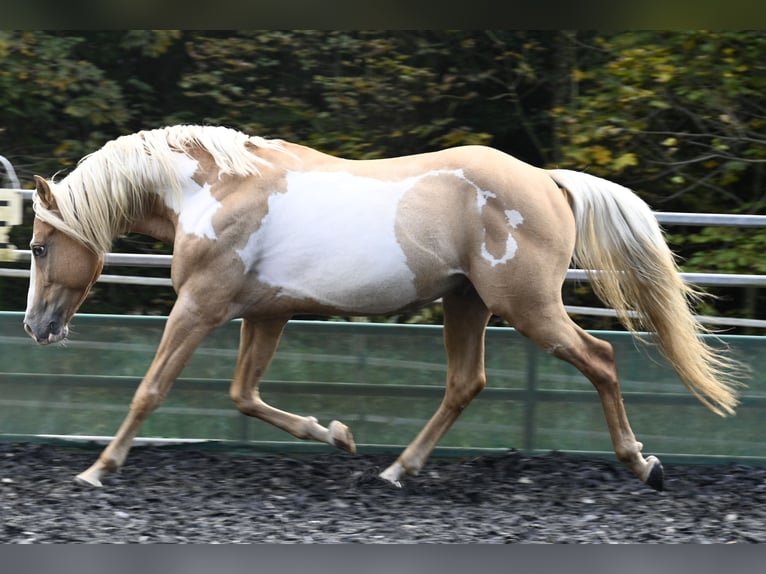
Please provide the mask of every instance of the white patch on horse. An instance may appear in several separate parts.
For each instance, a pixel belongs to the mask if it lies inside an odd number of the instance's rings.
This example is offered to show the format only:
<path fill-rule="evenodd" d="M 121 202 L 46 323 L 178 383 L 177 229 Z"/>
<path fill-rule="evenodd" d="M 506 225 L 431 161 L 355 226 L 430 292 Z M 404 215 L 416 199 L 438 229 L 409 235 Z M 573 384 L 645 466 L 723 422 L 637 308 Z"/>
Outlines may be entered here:
<path fill-rule="evenodd" d="M 176 153 L 176 168 L 182 177 L 180 204 L 171 192 L 165 192 L 164 199 L 166 204 L 179 214 L 179 222 L 184 233 L 215 240 L 217 236 L 213 227 L 212 220 L 215 213 L 221 206 L 220 202 L 215 199 L 210 192 L 211 186 L 206 183 L 201 187 L 193 178 L 198 166 L 198 162 L 185 154 Z"/>
<path fill-rule="evenodd" d="M 486 241 L 481 244 L 481 256 L 493 266 L 505 263 L 514 257 L 518 249 L 518 245 L 510 230 L 506 241 L 506 248 L 504 253 L 500 258 L 496 258 L 488 251 Z M 497 198 L 497 195 L 493 192 L 481 189 L 478 185 L 469 179 L 463 176 L 461 171 L 460 176 L 476 189 L 476 200 L 479 214 L 486 205 L 489 199 Z M 505 210 L 505 214 L 508 225 L 513 229 L 517 229 L 520 224 L 524 221 L 522 214 L 516 210 Z"/>
<path fill-rule="evenodd" d="M 514 257 L 518 249 L 518 245 L 513 235 L 509 232 L 506 241 L 506 246 L 505 253 L 499 258 L 495 258 L 488 250 L 485 242 L 482 243 L 481 248 L 482 257 L 490 263 L 492 267 L 505 263 Z M 511 228 L 516 229 L 523 221 L 523 216 L 517 210 L 505 210 L 506 220 Z"/>
<path fill-rule="evenodd" d="M 493 267 L 502 263 L 506 263 L 515 257 L 519 245 L 509 230 L 508 237 L 505 241 L 505 253 L 499 258 L 494 257 L 487 248 L 487 243 L 482 241 L 481 248 L 481 256 L 488 261 Z M 497 198 L 497 194 L 493 192 L 482 189 L 472 181 L 463 175 L 462 169 L 458 175 L 471 185 L 476 191 L 476 207 L 480 213 L 489 200 Z M 505 211 L 505 217 L 512 229 L 515 229 L 524 222 L 524 216 L 514 209 L 509 209 Z"/>
<path fill-rule="evenodd" d="M 268 200 L 268 213 L 262 220 L 260 228 L 250 236 L 244 248 L 236 250 L 245 265 L 245 272 L 255 272 L 259 281 L 280 289 L 281 295 L 302 299 L 312 299 L 320 303 L 355 312 L 370 313 L 393 311 L 414 301 L 417 297 L 414 272 L 408 267 L 406 256 L 396 237 L 396 216 L 400 199 L 423 178 L 442 175 L 463 176 L 455 171 L 435 171 L 397 181 L 387 181 L 340 172 L 289 172 L 286 176 L 287 192 L 272 194 Z"/>
<path fill-rule="evenodd" d="M 466 178 L 463 178 L 471 185 L 476 188 L 477 192 L 477 207 L 480 212 L 486 204 L 488 199 L 498 197 L 493 192 L 487 191 L 481 189 L 472 182 Z"/>
<path fill-rule="evenodd" d="M 30 275 L 30 279 L 25 317 L 25 322 L 28 317 L 27 316 L 34 303 L 36 284 L 36 263 L 34 258 L 31 259 Z"/>
<path fill-rule="evenodd" d="M 520 212 L 516 210 L 506 210 L 505 213 L 507 220 L 509 224 L 513 229 L 517 229 L 520 224 L 523 223 L 524 219 Z"/>
<path fill-rule="evenodd" d="M 212 224 L 212 219 L 215 213 L 222 205 L 215 199 L 210 192 L 211 186 L 207 183 L 194 192 L 189 193 L 185 190 L 183 198 L 179 217 L 179 221 L 185 233 L 209 238 L 215 240 L 217 237 Z"/>

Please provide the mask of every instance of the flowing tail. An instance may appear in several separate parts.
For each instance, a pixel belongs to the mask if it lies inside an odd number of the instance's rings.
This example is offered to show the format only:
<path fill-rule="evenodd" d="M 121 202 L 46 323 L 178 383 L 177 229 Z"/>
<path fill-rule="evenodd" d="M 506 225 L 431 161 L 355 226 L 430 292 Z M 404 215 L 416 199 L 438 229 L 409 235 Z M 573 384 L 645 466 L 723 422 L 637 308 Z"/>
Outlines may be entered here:
<path fill-rule="evenodd" d="M 719 415 L 733 414 L 738 403 L 736 390 L 746 369 L 743 365 L 710 347 L 699 335 L 707 331 L 693 316 L 690 304 L 700 299 L 701 293 L 681 280 L 674 256 L 668 247 L 654 215 L 648 205 L 630 190 L 613 182 L 584 173 L 567 170 L 549 170 L 549 174 L 557 184 L 569 193 L 576 222 L 577 236 L 573 258 L 577 266 L 588 271 L 595 293 L 606 303 L 615 309 L 621 322 L 633 333 L 643 330 L 654 332 L 659 349 L 670 362 L 687 388 L 705 405 Z"/>

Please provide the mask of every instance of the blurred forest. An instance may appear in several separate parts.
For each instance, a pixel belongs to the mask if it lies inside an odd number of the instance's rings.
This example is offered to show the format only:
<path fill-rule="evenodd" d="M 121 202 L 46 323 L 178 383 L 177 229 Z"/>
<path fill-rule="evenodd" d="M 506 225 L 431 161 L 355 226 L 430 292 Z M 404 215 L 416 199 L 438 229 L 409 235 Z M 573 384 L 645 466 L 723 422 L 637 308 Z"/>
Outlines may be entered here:
<path fill-rule="evenodd" d="M 766 214 L 766 32 L 651 31 L 602 33 L 577 31 L 221 31 L 133 30 L 70 32 L 0 31 L 0 154 L 10 159 L 24 187 L 32 187 L 32 175 L 66 174 L 81 157 L 121 134 L 179 123 L 222 124 L 257 135 L 282 138 L 351 158 L 372 158 L 415 153 L 464 144 L 488 144 L 538 166 L 584 170 L 631 187 L 657 211 Z M 669 227 L 669 239 L 685 271 L 765 274 L 766 229 Z M 82 312 L 166 314 L 175 298 L 170 289 L 98 284 Z M 699 309 L 701 313 L 761 318 L 765 300 L 758 288 L 713 289 L 717 299 Z M 28 282 L 0 277 L 0 310 L 23 310 Z M 117 240 L 114 251 L 168 252 L 168 247 L 145 237 L 131 236 Z M 567 285 L 567 304 L 597 304 L 587 285 Z M 439 321 L 438 313 L 429 311 L 393 319 L 403 321 Z M 12 241 L 23 248 L 29 241 L 29 225 L 13 229 Z M 610 320 L 589 318 L 581 324 L 593 328 L 610 327 Z M 133 268 L 111 268 L 108 273 L 137 273 Z M 168 275 L 166 270 L 141 270 L 142 274 Z"/>

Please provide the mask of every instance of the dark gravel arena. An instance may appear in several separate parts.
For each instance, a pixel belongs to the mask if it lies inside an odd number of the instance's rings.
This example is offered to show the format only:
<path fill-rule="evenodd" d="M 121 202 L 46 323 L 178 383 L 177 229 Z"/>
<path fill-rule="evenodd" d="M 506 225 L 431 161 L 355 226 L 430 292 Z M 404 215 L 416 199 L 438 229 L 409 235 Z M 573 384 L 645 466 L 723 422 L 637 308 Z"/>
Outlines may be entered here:
<path fill-rule="evenodd" d="M 655 492 L 641 483 L 615 461 L 555 453 L 531 457 L 511 450 L 507 454 L 455 459 L 432 458 L 418 477 L 409 477 L 401 490 L 383 484 L 375 474 L 394 459 L 394 455 L 348 455 L 333 452 L 305 455 L 252 455 L 242 450 L 224 451 L 203 445 L 147 446 L 134 447 L 122 472 L 109 477 L 102 490 L 77 486 L 71 478 L 91 464 L 100 449 L 64 443 L 0 443 L 0 538 L 3 543 L 573 543 L 758 543 L 766 541 L 766 469 L 733 464 L 689 465 L 665 463 L 665 492 Z"/>

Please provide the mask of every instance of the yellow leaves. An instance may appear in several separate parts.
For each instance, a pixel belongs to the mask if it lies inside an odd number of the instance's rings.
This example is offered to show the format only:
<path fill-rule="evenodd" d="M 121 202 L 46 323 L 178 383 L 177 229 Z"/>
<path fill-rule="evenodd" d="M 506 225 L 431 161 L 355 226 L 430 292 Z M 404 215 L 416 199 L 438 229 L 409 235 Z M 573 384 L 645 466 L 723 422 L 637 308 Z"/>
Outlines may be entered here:
<path fill-rule="evenodd" d="M 474 132 L 466 128 L 454 128 L 439 138 L 439 144 L 444 147 L 451 147 L 463 145 L 490 145 L 492 140 L 492 135 L 484 132 Z"/>
<path fill-rule="evenodd" d="M 629 152 L 624 153 L 615 159 L 612 164 L 613 168 L 618 172 L 622 172 L 625 168 L 638 165 L 639 161 L 635 153 Z"/>
<path fill-rule="evenodd" d="M 552 108 L 551 107 L 550 114 L 554 117 L 556 117 L 564 115 L 567 110 L 568 109 L 563 106 L 559 105 Z"/>
<path fill-rule="evenodd" d="M 655 80 L 660 83 L 667 83 L 671 81 L 675 76 L 675 69 L 670 66 L 661 66 L 657 71 L 654 76 Z"/>
<path fill-rule="evenodd" d="M 591 162 L 606 168 L 611 172 L 615 173 L 619 173 L 623 171 L 628 167 L 638 165 L 638 159 L 635 153 L 631 152 L 627 152 L 615 157 L 611 151 L 603 146 L 597 145 L 589 147 L 589 154 Z"/>
<path fill-rule="evenodd" d="M 54 87 L 60 91 L 65 91 L 68 87 L 74 83 L 70 78 L 66 77 L 61 77 L 50 80 L 50 84 Z"/>
<path fill-rule="evenodd" d="M 626 152 L 615 156 L 613 152 L 604 146 L 598 145 L 569 149 L 566 154 L 568 163 L 572 165 L 593 167 L 598 166 L 597 172 L 604 175 L 611 175 L 618 174 L 630 167 L 639 165 L 639 160 L 637 155 L 632 152 Z"/>
<path fill-rule="evenodd" d="M 590 147 L 590 155 L 593 161 L 597 164 L 602 166 L 611 163 L 612 159 L 612 155 L 610 151 L 604 147 L 599 145 Z"/>
<path fill-rule="evenodd" d="M 131 30 L 126 32 L 121 42 L 122 46 L 133 49 L 140 49 L 144 55 L 155 58 L 159 57 L 167 51 L 181 36 L 181 30 Z"/>

